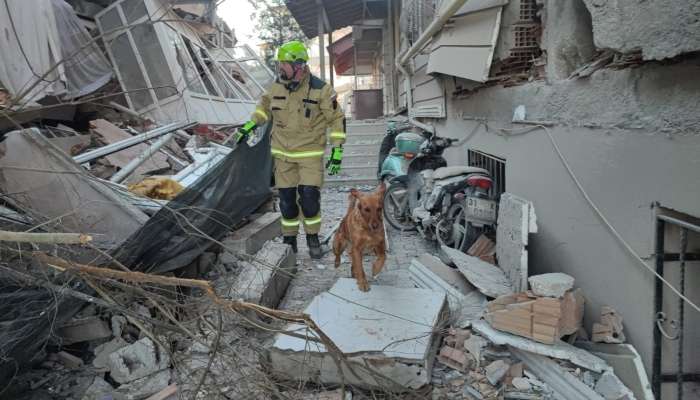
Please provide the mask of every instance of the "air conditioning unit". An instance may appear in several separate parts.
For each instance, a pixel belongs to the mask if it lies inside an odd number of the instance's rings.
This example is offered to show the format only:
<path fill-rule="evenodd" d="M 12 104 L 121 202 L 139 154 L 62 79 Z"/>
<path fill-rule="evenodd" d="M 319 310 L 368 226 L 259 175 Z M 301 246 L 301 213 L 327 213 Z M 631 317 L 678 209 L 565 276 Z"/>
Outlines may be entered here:
<path fill-rule="evenodd" d="M 446 116 L 445 109 L 443 104 L 433 104 L 429 105 L 425 105 L 414 107 L 411 110 L 410 117 L 440 118 L 445 118 Z"/>

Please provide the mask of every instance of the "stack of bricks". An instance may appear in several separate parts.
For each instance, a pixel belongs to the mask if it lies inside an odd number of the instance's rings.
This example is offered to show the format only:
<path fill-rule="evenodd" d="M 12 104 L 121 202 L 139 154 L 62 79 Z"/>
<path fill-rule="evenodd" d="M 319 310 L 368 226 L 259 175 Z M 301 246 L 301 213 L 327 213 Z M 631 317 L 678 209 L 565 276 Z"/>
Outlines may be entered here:
<path fill-rule="evenodd" d="M 500 296 L 488 304 L 485 318 L 488 323 L 496 329 L 532 339 L 536 341 L 548 344 L 552 344 L 565 335 L 569 335 L 578 331 L 582 324 L 584 299 L 580 289 L 566 291 L 561 298 L 537 296 L 530 291 L 511 295 Z"/>
<path fill-rule="evenodd" d="M 471 334 L 469 330 L 451 328 L 444 340 L 444 344 L 438 355 L 438 361 L 458 371 L 465 372 L 470 366 L 470 361 L 473 358 L 468 357 L 468 352 L 464 347 L 464 342 L 469 338 Z"/>

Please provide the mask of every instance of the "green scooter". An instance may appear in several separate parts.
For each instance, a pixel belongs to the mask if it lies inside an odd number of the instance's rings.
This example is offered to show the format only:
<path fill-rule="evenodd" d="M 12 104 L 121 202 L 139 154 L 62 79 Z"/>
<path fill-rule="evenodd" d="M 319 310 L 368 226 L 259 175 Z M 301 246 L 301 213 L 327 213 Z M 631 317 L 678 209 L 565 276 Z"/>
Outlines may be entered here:
<path fill-rule="evenodd" d="M 427 139 L 419 134 L 409 131 L 401 132 L 402 128 L 407 128 L 395 122 L 388 122 L 387 132 L 382 142 L 379 155 L 379 161 L 378 176 L 379 180 L 387 182 L 393 178 L 407 174 L 408 164 L 420 152 L 420 145 Z"/>

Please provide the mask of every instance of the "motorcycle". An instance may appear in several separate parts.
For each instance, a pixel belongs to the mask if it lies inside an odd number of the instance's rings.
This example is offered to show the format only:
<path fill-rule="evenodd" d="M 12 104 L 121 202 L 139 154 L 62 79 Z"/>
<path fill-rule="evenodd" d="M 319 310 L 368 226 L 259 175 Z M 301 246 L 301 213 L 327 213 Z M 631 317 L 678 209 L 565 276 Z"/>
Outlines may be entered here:
<path fill-rule="evenodd" d="M 419 153 L 420 145 L 425 141 L 425 137 L 410 131 L 401 132 L 401 130 L 407 128 L 407 126 L 400 126 L 395 123 L 390 123 L 380 149 L 378 177 L 380 181 L 388 181 L 397 176 L 405 175 L 410 161 Z"/>
<path fill-rule="evenodd" d="M 491 193 L 493 182 L 488 171 L 481 168 L 465 166 L 448 166 L 442 154 L 444 150 L 456 144 L 458 139 L 445 138 L 432 135 L 423 141 L 418 154 L 408 164 L 406 173 L 389 179 L 389 187 L 384 198 L 384 216 L 389 225 L 400 230 L 418 230 L 425 239 L 436 240 L 441 244 L 466 252 L 473 243 L 481 234 L 492 233 L 496 222 L 497 210 L 497 203 Z"/>

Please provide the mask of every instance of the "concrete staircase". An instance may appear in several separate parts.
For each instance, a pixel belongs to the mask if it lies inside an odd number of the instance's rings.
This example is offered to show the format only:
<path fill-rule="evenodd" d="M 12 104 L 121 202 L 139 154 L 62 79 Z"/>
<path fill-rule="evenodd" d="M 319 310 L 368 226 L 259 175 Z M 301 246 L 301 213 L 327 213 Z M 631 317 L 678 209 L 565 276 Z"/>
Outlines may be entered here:
<path fill-rule="evenodd" d="M 325 182 L 325 186 L 347 186 L 373 184 L 377 183 L 376 171 L 377 171 L 378 154 L 382 139 L 386 131 L 386 122 L 382 120 L 375 120 L 371 121 L 349 121 L 347 125 L 347 139 L 344 148 L 344 152 L 341 173 L 333 177 L 326 177 Z M 326 158 L 331 150 L 328 149 Z"/>

